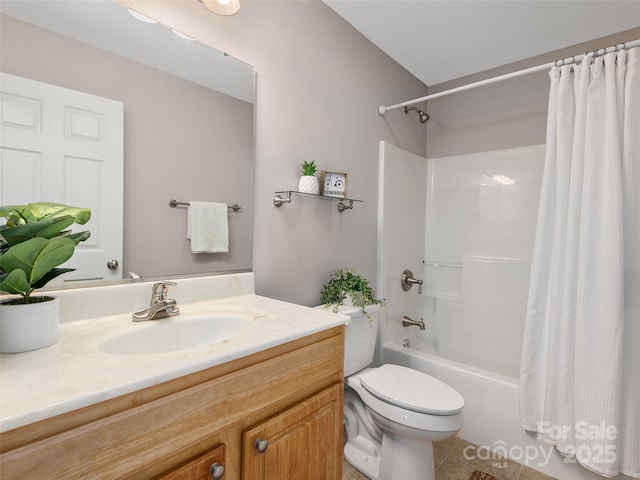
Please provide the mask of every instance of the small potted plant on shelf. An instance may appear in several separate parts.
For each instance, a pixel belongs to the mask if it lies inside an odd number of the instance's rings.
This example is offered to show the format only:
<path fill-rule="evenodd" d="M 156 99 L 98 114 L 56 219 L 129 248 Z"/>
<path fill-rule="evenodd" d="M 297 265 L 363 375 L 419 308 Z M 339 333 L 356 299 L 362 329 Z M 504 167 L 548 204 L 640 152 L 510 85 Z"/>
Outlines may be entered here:
<path fill-rule="evenodd" d="M 332 272 L 328 283 L 323 286 L 322 297 L 322 303 L 327 307 L 333 307 L 333 311 L 337 313 L 341 305 L 350 306 L 357 306 L 362 308 L 363 313 L 369 317 L 366 306 L 371 305 L 379 305 L 383 306 L 385 303 L 384 299 L 377 299 L 374 291 L 367 279 L 352 269 L 344 268 L 346 269 L 337 269 Z"/>
<path fill-rule="evenodd" d="M 90 218 L 91 210 L 54 203 L 42 202 L 24 205 L 0 206 L 0 218 L 6 219 L 6 224 L 0 226 L 0 291 L 20 295 L 0 302 L 0 353 L 12 353 L 38 349 L 56 343 L 58 336 L 58 317 L 59 303 L 57 298 L 49 296 L 32 296 L 34 290 L 43 287 L 57 276 L 75 269 L 57 267 L 73 256 L 76 245 L 90 237 L 89 231 L 74 233 L 66 229 L 74 223 L 85 224 Z"/>
<path fill-rule="evenodd" d="M 298 191 L 303 193 L 318 194 L 319 192 L 319 184 L 316 176 L 317 168 L 314 161 L 309 162 L 305 161 L 301 164 L 302 174 L 299 180 Z"/>

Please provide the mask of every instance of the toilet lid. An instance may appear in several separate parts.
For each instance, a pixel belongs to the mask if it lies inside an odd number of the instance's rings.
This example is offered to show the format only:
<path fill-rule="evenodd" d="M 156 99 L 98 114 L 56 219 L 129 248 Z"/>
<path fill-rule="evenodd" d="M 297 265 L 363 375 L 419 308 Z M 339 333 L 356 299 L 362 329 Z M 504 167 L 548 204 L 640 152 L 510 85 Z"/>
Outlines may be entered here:
<path fill-rule="evenodd" d="M 385 401 L 404 408 L 423 413 L 438 415 L 453 415 L 460 412 L 464 405 L 464 399 L 458 392 L 444 383 L 422 372 L 405 367 L 390 364 L 386 364 L 372 369 L 361 376 L 360 380 L 362 385 L 373 395 Z"/>

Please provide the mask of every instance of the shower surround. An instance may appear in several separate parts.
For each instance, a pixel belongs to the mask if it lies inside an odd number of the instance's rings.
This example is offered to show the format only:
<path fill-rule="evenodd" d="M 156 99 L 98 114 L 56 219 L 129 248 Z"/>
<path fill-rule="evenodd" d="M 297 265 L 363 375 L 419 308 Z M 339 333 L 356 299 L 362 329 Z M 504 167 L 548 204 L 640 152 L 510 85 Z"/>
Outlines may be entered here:
<path fill-rule="evenodd" d="M 376 361 L 400 364 L 424 371 L 447 383 L 465 397 L 465 425 L 459 435 L 464 439 L 497 452 L 561 480 L 593 480 L 602 478 L 573 463 L 567 463 L 554 449 L 520 427 L 518 415 L 518 378 L 530 266 L 544 157 L 544 145 L 540 145 L 432 159 L 426 159 L 402 150 L 387 142 L 380 142 L 379 238 L 377 292 L 388 301 L 382 317 Z M 404 293 L 399 282 L 405 268 L 412 270 L 415 277 L 424 280 L 423 293 L 419 295 L 416 287 Z M 401 327 L 403 315 L 425 320 L 426 330 Z"/>
<path fill-rule="evenodd" d="M 380 294 L 390 301 L 386 310 L 388 331 L 384 340 L 408 338 L 413 348 L 510 377 L 518 378 L 528 281 L 544 155 L 544 145 L 432 159 L 420 158 L 383 141 L 380 219 L 382 223 L 380 245 Z M 414 289 L 404 293 L 400 287 L 400 275 L 406 267 L 424 281 L 421 295 Z M 398 320 L 404 315 L 425 319 L 426 331 L 402 328 Z"/>

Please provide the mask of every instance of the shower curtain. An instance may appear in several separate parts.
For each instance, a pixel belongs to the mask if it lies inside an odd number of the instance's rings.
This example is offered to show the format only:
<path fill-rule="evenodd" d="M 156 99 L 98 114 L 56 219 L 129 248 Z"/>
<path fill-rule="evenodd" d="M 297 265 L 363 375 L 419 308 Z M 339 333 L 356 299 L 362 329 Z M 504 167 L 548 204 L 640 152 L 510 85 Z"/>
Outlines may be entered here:
<path fill-rule="evenodd" d="M 524 429 L 537 432 L 540 438 L 587 468 L 608 478 L 622 473 L 640 479 L 640 47 L 595 57 L 586 56 L 580 65 L 552 67 L 547 130 L 546 154 L 530 278 L 521 366 L 520 391 L 521 422 Z"/>

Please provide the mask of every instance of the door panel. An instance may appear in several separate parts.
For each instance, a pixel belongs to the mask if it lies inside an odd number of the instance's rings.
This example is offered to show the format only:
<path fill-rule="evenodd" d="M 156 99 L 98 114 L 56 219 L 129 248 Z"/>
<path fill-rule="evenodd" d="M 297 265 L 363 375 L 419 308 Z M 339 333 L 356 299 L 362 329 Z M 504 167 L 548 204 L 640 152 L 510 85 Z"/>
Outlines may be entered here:
<path fill-rule="evenodd" d="M 123 103 L 116 101 L 8 74 L 1 73 L 0 151 L 0 204 L 6 205 L 27 203 L 35 201 L 52 201 L 91 209 L 92 218 L 85 226 L 73 226 L 73 231 L 90 230 L 91 238 L 77 247 L 74 256 L 62 266 L 77 269 L 56 279 L 57 283 L 85 280 L 122 278 L 121 269 L 111 271 L 105 266 L 109 260 L 115 259 L 122 263 L 123 197 Z"/>

